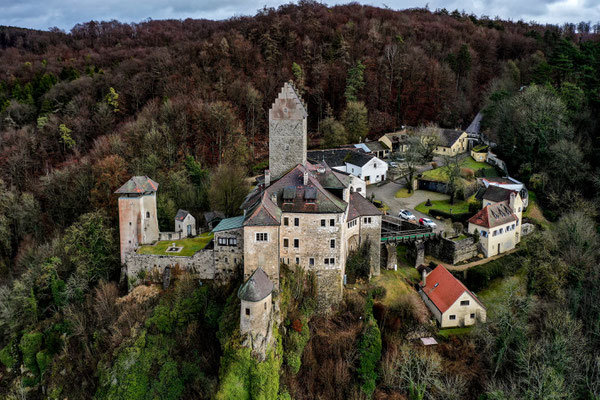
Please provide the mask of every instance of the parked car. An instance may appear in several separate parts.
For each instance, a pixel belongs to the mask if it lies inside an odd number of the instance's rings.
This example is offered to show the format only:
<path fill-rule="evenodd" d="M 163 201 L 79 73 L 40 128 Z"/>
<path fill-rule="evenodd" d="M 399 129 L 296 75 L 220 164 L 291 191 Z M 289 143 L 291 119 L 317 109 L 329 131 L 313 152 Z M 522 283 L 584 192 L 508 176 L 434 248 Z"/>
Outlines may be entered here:
<path fill-rule="evenodd" d="M 397 168 L 399 166 L 397 162 L 392 161 L 388 163 L 390 164 L 389 165 L 392 167 Z"/>
<path fill-rule="evenodd" d="M 416 221 L 416 217 L 408 210 L 403 209 L 399 211 L 398 217 L 400 218 L 407 221 Z"/>
<path fill-rule="evenodd" d="M 427 218 L 420 218 L 419 223 L 421 225 L 435 229 L 437 226 L 431 219 Z"/>

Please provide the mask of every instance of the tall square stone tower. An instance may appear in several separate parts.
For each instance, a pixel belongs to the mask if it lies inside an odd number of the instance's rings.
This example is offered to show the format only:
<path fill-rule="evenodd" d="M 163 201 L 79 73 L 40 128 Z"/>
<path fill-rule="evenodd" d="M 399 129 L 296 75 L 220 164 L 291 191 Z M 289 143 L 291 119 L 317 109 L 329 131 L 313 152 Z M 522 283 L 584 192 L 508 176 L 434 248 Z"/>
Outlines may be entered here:
<path fill-rule="evenodd" d="M 126 254 L 136 249 L 138 245 L 150 244 L 158 240 L 159 236 L 159 230 L 157 217 L 156 194 L 158 187 L 158 183 L 146 176 L 134 176 L 114 193 L 119 194 L 118 204 L 119 208 L 119 222 L 121 257 L 121 262 L 124 263 Z"/>
<path fill-rule="evenodd" d="M 280 93 L 269 111 L 269 168 L 272 179 L 278 179 L 298 164 L 305 164 L 307 156 L 307 112 L 304 103 L 291 82 L 285 83 Z"/>

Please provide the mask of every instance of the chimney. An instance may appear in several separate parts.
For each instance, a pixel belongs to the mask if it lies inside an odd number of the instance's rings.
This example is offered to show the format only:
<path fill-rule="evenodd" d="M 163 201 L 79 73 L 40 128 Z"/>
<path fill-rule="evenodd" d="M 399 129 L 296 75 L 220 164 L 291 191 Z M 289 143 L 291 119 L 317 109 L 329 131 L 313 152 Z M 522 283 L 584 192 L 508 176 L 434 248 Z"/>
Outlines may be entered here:
<path fill-rule="evenodd" d="M 422 286 L 425 287 L 426 285 L 426 280 L 427 274 L 426 269 L 424 266 L 422 269 Z"/>
<path fill-rule="evenodd" d="M 349 203 L 350 199 L 350 189 L 346 187 L 346 188 L 343 189 L 343 201 L 347 203 Z"/>
<path fill-rule="evenodd" d="M 308 183 L 309 173 L 307 169 L 305 167 L 303 175 L 303 184 L 306 186 Z"/>
<path fill-rule="evenodd" d="M 275 192 L 271 193 L 271 201 L 275 204 L 277 204 L 277 193 L 274 191 Z"/>
<path fill-rule="evenodd" d="M 509 205 L 512 212 L 515 212 L 515 204 L 516 196 L 515 192 L 511 192 L 510 195 Z"/>
<path fill-rule="evenodd" d="M 270 186 L 270 178 L 271 180 L 270 170 L 268 169 L 267 168 L 264 172 L 264 187 L 266 188 Z"/>

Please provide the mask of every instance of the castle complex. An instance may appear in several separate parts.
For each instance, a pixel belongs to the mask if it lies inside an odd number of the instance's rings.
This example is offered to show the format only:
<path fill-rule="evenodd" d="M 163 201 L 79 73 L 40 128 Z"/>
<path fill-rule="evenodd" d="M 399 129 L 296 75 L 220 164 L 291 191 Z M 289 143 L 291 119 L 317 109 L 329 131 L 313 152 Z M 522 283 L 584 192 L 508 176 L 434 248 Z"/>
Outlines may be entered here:
<path fill-rule="evenodd" d="M 119 204 L 121 243 L 121 255 L 129 281 L 134 282 L 141 271 L 163 274 L 165 269 L 178 267 L 195 274 L 198 279 L 226 280 L 233 276 L 239 266 L 243 266 L 245 284 L 239 289 L 242 302 L 241 320 L 244 329 L 264 338 L 269 338 L 270 319 L 263 314 L 271 314 L 271 290 L 279 290 L 279 264 L 298 265 L 316 274 L 319 308 L 325 311 L 342 299 L 346 260 L 350 252 L 365 242 L 370 242 L 371 273 L 378 276 L 380 262 L 381 212 L 359 193 L 354 190 L 356 178 L 331 168 L 323 161 L 317 164 L 307 163 L 307 113 L 304 103 L 291 83 L 285 83 L 269 112 L 269 167 L 260 183 L 246 198 L 242 205 L 243 215 L 222 220 L 212 231 L 214 235 L 212 245 L 192 256 L 186 257 L 174 255 L 164 256 L 137 254 L 135 249 L 140 245 L 157 241 L 160 235 L 156 217 L 156 191 L 159 185 L 147 177 L 134 177 L 115 193 L 120 193 Z M 261 312 L 260 318 L 252 314 Z"/>

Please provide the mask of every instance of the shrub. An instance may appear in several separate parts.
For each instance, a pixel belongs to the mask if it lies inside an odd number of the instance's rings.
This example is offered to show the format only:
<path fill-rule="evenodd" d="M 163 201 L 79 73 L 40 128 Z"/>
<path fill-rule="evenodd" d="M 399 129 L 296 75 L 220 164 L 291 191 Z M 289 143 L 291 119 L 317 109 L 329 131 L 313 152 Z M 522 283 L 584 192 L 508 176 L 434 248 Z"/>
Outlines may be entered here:
<path fill-rule="evenodd" d="M 480 210 L 482 205 L 480 201 L 476 200 L 477 201 L 473 201 L 469 202 L 468 206 L 469 208 L 469 213 L 474 214 L 475 214 Z"/>
<path fill-rule="evenodd" d="M 462 272 L 458 273 L 456 277 L 464 282 L 465 284 L 471 291 L 476 292 L 481 290 L 488 286 L 491 281 L 495 279 L 513 275 L 522 265 L 519 251 L 515 253 L 509 254 L 499 259 L 491 261 L 487 263 L 479 265 L 469 269 L 465 279 Z"/>
<path fill-rule="evenodd" d="M 42 350 L 36 354 L 36 360 L 40 373 L 40 374 L 44 374 L 49 364 L 51 363 L 52 359 L 47 350 Z"/>
<path fill-rule="evenodd" d="M 379 300 L 384 298 L 386 294 L 387 291 L 385 287 L 380 286 L 375 288 L 371 291 L 371 293 L 374 299 Z"/>
<path fill-rule="evenodd" d="M 292 329 L 288 330 L 285 342 L 285 361 L 289 368 L 294 375 L 299 372 L 301 365 L 301 359 L 304 349 L 310 338 L 310 330 L 308 326 L 307 320 L 303 321 L 295 320 L 294 323 L 299 322 L 300 331 L 297 330 L 298 326 L 292 323 Z"/>
<path fill-rule="evenodd" d="M 17 361 L 16 359 L 16 355 L 14 354 L 14 350 L 10 344 L 6 346 L 1 350 L 0 351 L 0 362 L 5 365 L 6 368 L 12 369 L 15 365 Z"/>
<path fill-rule="evenodd" d="M 473 214 L 469 212 L 467 213 L 453 213 L 451 214 L 440 210 L 434 209 L 430 209 L 428 212 L 430 216 L 436 217 L 440 217 L 446 219 L 450 219 L 454 222 L 466 222 Z"/>
<path fill-rule="evenodd" d="M 255 164 L 252 168 L 252 170 L 255 175 L 263 174 L 265 169 L 267 169 L 269 165 L 269 164 L 268 160 L 266 160 Z"/>
<path fill-rule="evenodd" d="M 266 359 L 262 362 L 258 361 L 253 357 L 249 348 L 243 347 L 238 342 L 239 337 L 234 336 L 225 344 L 223 356 L 221 360 L 220 379 L 220 386 L 215 398 L 219 400 L 238 399 L 256 399 L 265 400 L 276 399 L 279 388 L 279 371 L 281 364 L 281 341 L 276 328 L 273 333 L 276 340 L 276 347 L 268 351 Z"/>
<path fill-rule="evenodd" d="M 460 175 L 466 178 L 474 178 L 475 176 L 474 169 L 464 167 L 460 169 Z"/>
<path fill-rule="evenodd" d="M 373 299 L 369 297 L 366 304 L 366 313 L 365 328 L 358 344 L 359 364 L 357 371 L 358 376 L 361 383 L 361 389 L 367 396 L 371 397 L 375 390 L 378 376 L 376 369 L 378 363 L 381 357 L 382 348 L 381 333 L 373 314 Z"/>
<path fill-rule="evenodd" d="M 20 343 L 20 348 L 23 358 L 23 362 L 26 367 L 30 371 L 35 375 L 39 375 L 39 368 L 37 362 L 36 355 L 41 349 L 43 338 L 42 332 L 32 332 L 30 333 L 25 333 L 22 337 Z"/>
<path fill-rule="evenodd" d="M 370 264 L 370 242 L 366 241 L 365 243 L 358 247 L 355 251 L 351 252 L 347 260 L 346 269 L 348 277 L 348 281 L 352 283 L 356 281 L 356 279 L 363 278 L 368 278 L 370 274 L 371 265 Z"/>

